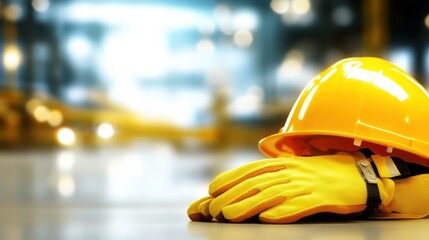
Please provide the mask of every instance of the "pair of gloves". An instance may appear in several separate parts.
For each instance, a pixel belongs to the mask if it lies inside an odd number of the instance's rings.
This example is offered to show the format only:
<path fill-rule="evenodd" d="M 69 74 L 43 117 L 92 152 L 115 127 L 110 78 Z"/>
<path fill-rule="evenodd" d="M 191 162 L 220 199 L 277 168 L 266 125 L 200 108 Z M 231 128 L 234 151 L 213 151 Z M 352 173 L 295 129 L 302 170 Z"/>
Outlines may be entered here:
<path fill-rule="evenodd" d="M 282 158 L 267 159 L 251 162 L 235 169 L 220 174 L 212 181 L 209 187 L 209 195 L 192 203 L 187 210 L 188 217 L 193 221 L 241 222 L 256 220 L 265 223 L 292 223 L 304 218 L 320 214 L 358 217 L 367 208 L 368 188 L 365 173 L 358 167 L 360 163 L 364 166 L 374 166 L 374 184 L 378 189 L 380 202 L 375 208 L 375 212 L 371 214 L 370 218 L 375 219 L 421 218 L 429 215 L 429 175 L 424 169 L 416 174 L 409 174 L 405 176 L 397 169 L 392 158 L 387 156 L 373 155 L 359 162 L 355 154 L 343 153 L 332 155 L 304 157 L 294 156 Z"/>

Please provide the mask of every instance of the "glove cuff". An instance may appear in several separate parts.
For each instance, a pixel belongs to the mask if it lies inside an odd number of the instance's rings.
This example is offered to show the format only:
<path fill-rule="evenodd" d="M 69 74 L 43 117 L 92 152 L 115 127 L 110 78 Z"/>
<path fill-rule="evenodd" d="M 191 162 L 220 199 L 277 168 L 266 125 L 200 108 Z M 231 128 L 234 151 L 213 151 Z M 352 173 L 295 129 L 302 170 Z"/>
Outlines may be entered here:
<path fill-rule="evenodd" d="M 384 192 L 387 189 L 394 189 L 394 183 L 392 182 L 393 186 L 382 188 L 383 192 L 381 192 L 378 184 L 378 180 L 383 186 L 389 183 L 385 181 L 391 181 L 394 179 L 401 179 L 422 174 L 429 173 L 429 168 L 416 164 L 405 161 L 397 157 L 374 155 L 370 149 L 361 149 L 357 152 L 352 153 L 355 159 L 356 165 L 360 173 L 366 184 L 367 196 L 366 208 L 359 217 L 359 219 L 366 219 L 379 210 L 384 211 L 380 208 L 384 208 L 386 204 L 391 202 L 393 197 L 393 193 Z"/>

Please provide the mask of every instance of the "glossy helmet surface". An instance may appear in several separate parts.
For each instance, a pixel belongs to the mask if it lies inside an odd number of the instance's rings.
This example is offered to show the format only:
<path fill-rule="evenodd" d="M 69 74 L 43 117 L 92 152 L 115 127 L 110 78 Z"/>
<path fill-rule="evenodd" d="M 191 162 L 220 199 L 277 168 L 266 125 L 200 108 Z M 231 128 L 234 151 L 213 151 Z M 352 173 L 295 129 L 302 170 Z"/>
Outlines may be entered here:
<path fill-rule="evenodd" d="M 259 148 L 265 154 L 271 157 L 276 157 L 284 155 L 312 155 L 322 152 L 328 152 L 333 149 L 338 150 L 351 151 L 361 147 L 370 147 L 377 152 L 382 151 L 399 155 L 410 154 L 414 156 L 412 161 L 420 164 L 429 165 L 429 136 L 429 96 L 427 92 L 416 80 L 403 70 L 386 60 L 370 57 L 360 57 L 341 60 L 325 70 L 309 82 L 296 101 L 288 117 L 284 126 L 279 133 L 266 137 L 260 141 Z"/>

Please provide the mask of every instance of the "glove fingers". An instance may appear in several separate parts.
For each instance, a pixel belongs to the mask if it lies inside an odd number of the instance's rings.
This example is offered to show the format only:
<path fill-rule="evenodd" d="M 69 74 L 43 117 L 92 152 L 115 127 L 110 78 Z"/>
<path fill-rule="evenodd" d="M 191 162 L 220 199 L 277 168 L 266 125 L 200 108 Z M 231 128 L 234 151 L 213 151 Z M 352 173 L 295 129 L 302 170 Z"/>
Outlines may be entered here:
<path fill-rule="evenodd" d="M 302 194 L 288 199 L 280 205 L 273 207 L 261 213 L 259 217 L 260 221 L 266 223 L 290 223 L 295 222 L 305 217 L 313 215 L 319 213 L 325 213 L 348 214 L 361 212 L 365 209 L 366 205 L 352 205 L 348 206 L 346 205 L 324 204 L 322 199 L 317 194 L 313 194 Z"/>
<path fill-rule="evenodd" d="M 241 222 L 262 212 L 274 206 L 282 203 L 288 199 L 297 195 L 301 195 L 306 193 L 305 185 L 304 187 L 301 183 L 300 185 L 288 183 L 284 183 L 282 184 L 278 184 L 265 189 L 258 193 L 254 195 L 224 207 L 223 207 L 221 211 L 224 218 L 229 220 L 233 222 Z"/>
<path fill-rule="evenodd" d="M 204 218 L 205 221 L 210 221 L 214 218 L 210 215 L 209 208 L 209 206 L 213 199 L 212 197 L 209 198 L 199 204 L 198 209 L 198 210 Z"/>
<path fill-rule="evenodd" d="M 290 181 L 285 171 L 279 171 L 281 172 L 267 173 L 263 174 L 259 176 L 249 179 L 235 186 L 213 200 L 210 205 L 210 214 L 214 217 L 218 219 L 221 214 L 222 209 L 226 206 L 236 203 L 249 198 L 259 193 L 265 189 L 280 185 L 289 183 Z"/>
<path fill-rule="evenodd" d="M 208 208 L 209 203 L 212 201 L 213 197 L 211 196 L 206 196 L 206 197 L 199 199 L 195 201 L 188 207 L 187 212 L 188 217 L 193 221 L 208 221 L 207 218 L 207 212 L 202 213 L 199 209 L 204 210 L 202 206 L 200 209 L 200 205 L 203 204 Z"/>
<path fill-rule="evenodd" d="M 284 159 L 278 158 L 280 159 L 271 159 L 261 160 L 249 163 L 240 167 L 226 172 L 217 176 L 212 182 L 209 187 L 209 191 L 210 195 L 216 197 L 249 178 L 253 178 L 262 174 L 272 172 L 276 172 L 286 168 Z"/>

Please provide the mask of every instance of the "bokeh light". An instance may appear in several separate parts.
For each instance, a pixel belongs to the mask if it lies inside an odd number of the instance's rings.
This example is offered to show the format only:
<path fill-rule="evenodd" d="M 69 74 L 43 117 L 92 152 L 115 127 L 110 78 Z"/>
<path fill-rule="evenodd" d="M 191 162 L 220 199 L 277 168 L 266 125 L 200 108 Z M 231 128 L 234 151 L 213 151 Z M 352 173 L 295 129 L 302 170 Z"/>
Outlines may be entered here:
<path fill-rule="evenodd" d="M 6 70 L 11 71 L 16 71 L 18 68 L 21 62 L 21 53 L 17 46 L 15 45 L 9 44 L 11 45 L 7 45 L 4 51 L 3 59 L 3 63 Z"/>
<path fill-rule="evenodd" d="M 292 10 L 297 14 L 302 15 L 308 13 L 311 8 L 311 4 L 310 0 L 292 0 L 291 5 Z"/>
<path fill-rule="evenodd" d="M 33 115 L 36 120 L 40 122 L 44 122 L 48 120 L 50 115 L 50 111 L 49 108 L 43 105 L 36 106 L 33 112 Z"/>
<path fill-rule="evenodd" d="M 20 4 L 12 3 L 10 4 L 8 4 L 4 7 L 0 8 L 0 10 L 3 10 L 3 15 L 7 20 L 12 21 L 17 21 L 21 19 L 23 15 L 23 10 L 21 5 Z"/>
<path fill-rule="evenodd" d="M 66 175 L 62 175 L 59 179 L 57 185 L 58 191 L 61 196 L 66 198 L 72 196 L 75 191 L 76 185 L 75 187 L 75 182 L 73 177 Z"/>
<path fill-rule="evenodd" d="M 113 127 L 110 123 L 101 123 L 97 128 L 97 134 L 100 138 L 104 139 L 108 139 L 112 137 L 115 133 L 115 129 Z"/>
<path fill-rule="evenodd" d="M 424 20 L 424 23 L 427 28 L 429 28 L 429 14 L 427 15 L 426 16 Z"/>
<path fill-rule="evenodd" d="M 203 39 L 199 41 L 198 42 L 196 48 L 196 49 L 198 53 L 206 55 L 210 55 L 214 53 L 215 49 L 215 47 L 212 41 L 208 39 Z"/>
<path fill-rule="evenodd" d="M 63 121 L 63 117 L 62 113 L 58 110 L 52 110 L 49 112 L 49 116 L 47 120 L 50 126 L 55 127 L 59 126 Z"/>
<path fill-rule="evenodd" d="M 159 239 L 158 232 L 166 234 L 164 238 L 213 238 L 229 235 L 214 231 L 200 231 L 199 226 L 187 225 L 186 208 L 191 202 L 206 194 L 209 183 L 218 173 L 265 157 L 258 149 L 258 140 L 279 132 L 302 89 L 324 69 L 340 59 L 357 56 L 375 56 L 387 59 L 415 77 L 425 88 L 429 88 L 429 1 L 313 0 L 178 1 L 166 0 L 6 0 L 0 2 L 1 53 L 0 84 L 0 207 L 6 215 L 0 227 L 0 238 L 15 240 L 27 238 L 42 239 Z M 391 90 L 391 95 L 403 101 L 406 97 L 397 87 L 382 80 L 378 85 Z M 173 226 L 189 227 L 184 232 Z M 405 121 L 411 124 L 413 119 L 405 117 Z"/>
<path fill-rule="evenodd" d="M 75 133 L 72 129 L 67 127 L 62 127 L 64 128 L 60 128 L 57 132 L 57 139 L 61 145 L 73 145 L 75 142 L 76 138 Z"/>
<path fill-rule="evenodd" d="M 287 12 L 290 8 L 290 0 L 272 0 L 270 5 L 273 11 L 278 14 L 283 14 Z"/>
<path fill-rule="evenodd" d="M 32 0 L 32 5 L 35 10 L 39 12 L 44 12 L 49 8 L 49 4 L 50 4 L 49 0 Z"/>
<path fill-rule="evenodd" d="M 234 43 L 239 47 L 244 48 L 248 47 L 252 44 L 253 40 L 253 36 L 251 32 L 248 30 L 243 30 L 245 29 L 237 31 L 234 35 Z"/>

